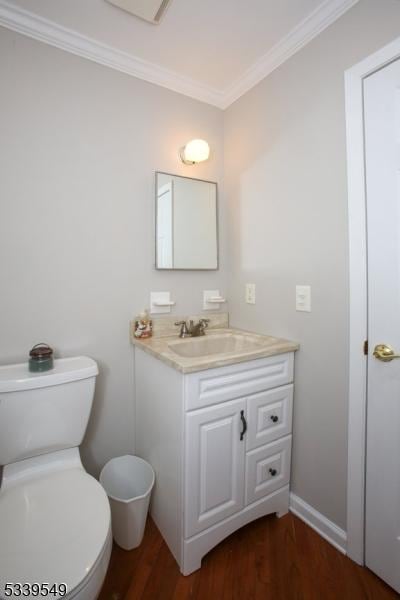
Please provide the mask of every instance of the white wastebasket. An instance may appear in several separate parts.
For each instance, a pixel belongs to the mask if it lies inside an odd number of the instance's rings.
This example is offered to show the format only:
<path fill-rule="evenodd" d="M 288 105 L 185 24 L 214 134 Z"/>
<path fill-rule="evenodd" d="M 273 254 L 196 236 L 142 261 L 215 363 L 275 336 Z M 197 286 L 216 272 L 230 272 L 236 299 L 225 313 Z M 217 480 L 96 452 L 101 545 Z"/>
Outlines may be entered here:
<path fill-rule="evenodd" d="M 127 455 L 111 459 L 103 468 L 100 475 L 100 482 L 109 497 L 111 507 L 113 536 L 116 543 L 125 550 L 130 550 L 139 546 L 143 538 L 150 497 L 155 479 L 154 471 L 149 463 L 137 456 Z"/>

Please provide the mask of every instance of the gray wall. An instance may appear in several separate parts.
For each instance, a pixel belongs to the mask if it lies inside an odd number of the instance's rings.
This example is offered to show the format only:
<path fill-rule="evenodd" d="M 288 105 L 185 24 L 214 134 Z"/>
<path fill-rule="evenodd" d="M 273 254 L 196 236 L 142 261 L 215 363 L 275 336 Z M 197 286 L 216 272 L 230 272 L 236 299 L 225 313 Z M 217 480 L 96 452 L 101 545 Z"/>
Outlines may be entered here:
<path fill-rule="evenodd" d="M 345 528 L 347 425 L 347 240 L 345 131 L 343 71 L 399 35 L 400 4 L 399 0 L 364 0 L 227 110 L 224 125 L 221 111 L 31 40 L 0 28 L 1 109 L 0 114 L 0 363 L 24 359 L 32 343 L 46 339 L 63 355 L 86 353 L 98 360 L 101 370 L 93 414 L 84 447 L 85 464 L 94 474 L 110 456 L 134 450 L 133 354 L 128 337 L 128 320 L 146 304 L 150 290 L 170 290 L 177 302 L 175 313 L 199 312 L 202 289 L 218 288 L 225 294 L 228 272 L 230 309 L 234 325 L 300 340 L 301 350 L 297 355 L 293 467 L 293 491 L 335 522 Z M 223 132 L 225 136 L 225 173 L 229 202 L 220 197 L 221 271 L 214 273 L 157 273 L 153 267 L 153 172 L 157 169 L 222 182 Z M 196 167 L 184 167 L 177 158 L 178 147 L 193 137 L 206 137 L 213 149 L 211 161 Z M 312 285 L 312 314 L 294 312 L 295 283 Z M 257 305 L 244 304 L 244 283 L 257 283 Z"/>
<path fill-rule="evenodd" d="M 346 175 L 344 94 L 344 74 L 345 70 L 399 35 L 400 4 L 398 0 L 361 0 L 358 4 L 312 42 L 234 104 L 225 112 L 225 174 L 230 240 L 230 305 L 231 321 L 234 325 L 299 340 L 301 347 L 296 360 L 293 472 L 293 491 L 341 527 L 346 528 L 348 305 Z M 295 312 L 295 284 L 310 284 L 312 288 L 312 313 Z M 257 304 L 252 306 L 244 304 L 244 286 L 247 281 L 257 283 Z"/>
<path fill-rule="evenodd" d="M 154 173 L 157 169 L 221 182 L 223 149 L 222 144 L 222 113 L 218 109 L 133 78 L 0 28 L 0 187 L 0 264 L 1 282 L 0 305 L 0 363 L 23 360 L 34 343 L 44 340 L 55 346 L 60 355 L 88 354 L 99 362 L 101 373 L 98 382 L 93 413 L 84 446 L 84 463 L 94 474 L 109 457 L 134 450 L 133 352 L 128 335 L 128 321 L 149 302 L 149 291 L 169 290 L 177 302 L 175 313 L 201 312 L 203 289 L 220 289 L 224 294 L 226 281 L 223 197 L 220 202 L 222 228 L 221 268 L 219 272 L 161 273 L 154 270 L 153 233 Z M 178 157 L 178 148 L 194 137 L 206 137 L 213 150 L 211 161 L 194 167 L 182 165 Z"/>

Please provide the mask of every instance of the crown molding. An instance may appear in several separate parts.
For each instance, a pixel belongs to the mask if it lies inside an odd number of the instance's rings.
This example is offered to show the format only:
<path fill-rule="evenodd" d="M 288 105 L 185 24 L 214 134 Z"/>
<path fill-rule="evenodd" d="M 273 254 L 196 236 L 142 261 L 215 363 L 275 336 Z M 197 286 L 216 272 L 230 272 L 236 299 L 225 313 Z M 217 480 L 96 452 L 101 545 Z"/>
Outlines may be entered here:
<path fill-rule="evenodd" d="M 307 44 L 360 0 L 326 0 L 268 52 L 251 66 L 245 73 L 226 89 L 219 90 L 191 79 L 173 71 L 104 44 L 35 14 L 5 0 L 0 0 L 0 25 L 24 35 L 100 64 L 154 84 L 161 86 L 224 110 Z"/>
<path fill-rule="evenodd" d="M 127 74 L 215 106 L 221 108 L 222 104 L 223 93 L 215 89 L 150 62 L 104 44 L 70 29 L 64 27 L 4 0 L 0 0 L 0 25 L 19 33 L 84 58 Z"/>
<path fill-rule="evenodd" d="M 309 15 L 257 61 L 225 91 L 221 108 L 225 109 L 271 73 L 311 41 L 357 3 L 360 0 L 327 0 Z"/>

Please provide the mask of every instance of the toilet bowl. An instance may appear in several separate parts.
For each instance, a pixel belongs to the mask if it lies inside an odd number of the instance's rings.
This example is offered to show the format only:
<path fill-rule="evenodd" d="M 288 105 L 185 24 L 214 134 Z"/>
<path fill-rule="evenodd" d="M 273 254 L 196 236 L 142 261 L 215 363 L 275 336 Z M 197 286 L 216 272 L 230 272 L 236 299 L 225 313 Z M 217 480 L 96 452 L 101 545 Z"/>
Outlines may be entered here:
<path fill-rule="evenodd" d="M 110 509 L 107 496 L 100 484 L 83 469 L 78 448 L 86 429 L 92 402 L 97 366 L 89 357 L 56 360 L 54 370 L 45 374 L 30 374 L 26 365 L 0 366 L 0 464 L 4 466 L 0 490 L 0 600 L 19 595 L 29 598 L 47 597 L 53 599 L 95 600 L 99 593 L 108 567 L 112 545 Z"/>

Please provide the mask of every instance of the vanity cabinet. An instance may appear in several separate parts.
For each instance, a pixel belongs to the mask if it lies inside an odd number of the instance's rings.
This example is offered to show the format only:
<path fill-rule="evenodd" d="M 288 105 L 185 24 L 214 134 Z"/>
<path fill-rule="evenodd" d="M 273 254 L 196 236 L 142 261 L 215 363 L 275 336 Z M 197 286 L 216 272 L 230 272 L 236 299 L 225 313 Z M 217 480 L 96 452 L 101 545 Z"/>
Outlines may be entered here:
<path fill-rule="evenodd" d="M 288 510 L 289 492 L 293 395 L 293 373 L 294 353 L 290 352 L 222 367 L 190 373 L 182 373 L 144 352 L 136 347 L 135 358 L 136 402 L 136 453 L 150 462 L 157 473 L 151 508 L 152 517 L 175 557 L 183 574 L 187 575 L 200 567 L 202 557 L 224 538 L 247 523 L 269 513 L 285 514 Z"/>

